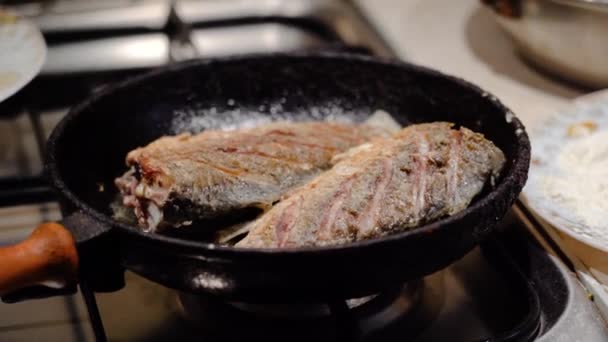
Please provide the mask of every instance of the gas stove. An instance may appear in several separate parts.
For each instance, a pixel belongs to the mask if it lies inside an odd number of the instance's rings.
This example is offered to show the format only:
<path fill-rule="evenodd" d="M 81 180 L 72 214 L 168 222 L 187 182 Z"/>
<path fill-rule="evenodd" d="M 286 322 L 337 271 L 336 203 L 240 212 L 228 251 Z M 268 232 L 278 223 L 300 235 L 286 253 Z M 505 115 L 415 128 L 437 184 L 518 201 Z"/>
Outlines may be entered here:
<path fill-rule="evenodd" d="M 287 336 L 296 341 L 333 341 L 337 340 L 372 341 L 547 341 L 565 340 L 599 341 L 606 338 L 603 322 L 586 300 L 584 291 L 576 283 L 565 267 L 533 243 L 513 211 L 502 223 L 503 232 L 447 268 L 417 281 L 399 285 L 377 295 L 337 302 L 296 305 L 266 305 L 222 302 L 214 298 L 179 294 L 178 310 L 185 318 L 186 341 L 190 341 L 187 336 L 205 336 L 209 341 L 232 340 L 248 336 L 278 342 Z"/>
<path fill-rule="evenodd" d="M 203 297 L 172 291 L 127 271 L 125 287 L 117 292 L 92 294 L 84 287 L 80 294 L 0 305 L 0 339 L 4 341 L 104 341 L 165 341 L 170 339 L 219 341 L 253 337 L 268 340 L 288 340 L 423 341 L 608 341 L 608 331 L 591 298 L 572 272 L 573 267 L 525 208 L 518 202 L 501 224 L 502 232 L 442 271 L 406 284 L 392 284 L 385 292 L 341 302 L 274 304 L 227 302 L 211 296 Z M 54 195 L 40 175 L 45 139 L 70 106 L 110 83 L 155 67 L 189 59 L 262 52 L 337 50 L 393 57 L 392 50 L 354 4 L 345 1 L 277 0 L 258 1 L 116 0 L 103 2 L 65 1 L 29 2 L 3 1 L 9 6 L 35 21 L 43 31 L 49 45 L 48 61 L 39 77 L 15 96 L 0 105 L 0 244 L 7 244 L 22 240 L 39 222 L 59 219 L 61 215 Z"/>

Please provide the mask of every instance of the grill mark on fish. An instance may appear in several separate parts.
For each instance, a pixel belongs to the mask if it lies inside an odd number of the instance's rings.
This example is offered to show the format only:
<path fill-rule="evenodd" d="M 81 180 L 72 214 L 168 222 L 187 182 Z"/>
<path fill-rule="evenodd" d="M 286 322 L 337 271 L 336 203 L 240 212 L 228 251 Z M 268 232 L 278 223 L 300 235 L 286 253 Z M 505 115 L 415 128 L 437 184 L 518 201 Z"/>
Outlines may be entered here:
<path fill-rule="evenodd" d="M 317 235 L 319 239 L 327 239 L 328 237 L 329 231 L 333 226 L 338 217 L 338 213 L 347 197 L 349 196 L 352 188 L 351 186 L 354 180 L 354 177 L 349 177 L 341 184 L 338 190 L 330 200 L 328 204 L 330 204 L 330 207 L 324 215 L 318 230 Z"/>
<path fill-rule="evenodd" d="M 234 176 L 238 176 L 243 173 L 244 170 L 235 169 L 224 166 L 218 165 L 201 156 L 196 153 L 192 153 L 191 151 L 174 151 L 177 156 L 183 157 L 184 160 L 188 159 L 194 161 L 199 162 L 204 165 L 221 172 Z M 201 154 L 208 151 L 200 151 Z M 144 163 L 139 163 L 142 164 Z"/>
<path fill-rule="evenodd" d="M 458 174 L 458 164 L 460 160 L 461 139 L 462 135 L 460 131 L 452 130 L 449 148 L 449 154 L 448 169 L 446 175 L 448 185 L 447 188 L 448 199 L 449 203 L 454 204 L 458 203 L 458 195 L 457 188 L 459 179 Z"/>
<path fill-rule="evenodd" d="M 318 126 L 313 129 L 308 130 L 305 135 L 315 138 L 326 139 L 329 137 L 337 137 L 342 140 L 346 140 L 352 142 L 363 141 L 360 137 L 353 135 L 352 136 L 352 132 L 349 128 L 336 125 L 326 124 L 328 125 Z M 288 132 L 281 129 L 268 131 L 266 135 L 273 135 L 289 137 L 298 137 L 292 132 Z M 375 128 L 370 127 L 371 130 Z"/>
<path fill-rule="evenodd" d="M 318 149 L 326 150 L 327 151 L 332 152 L 336 150 L 336 148 L 312 143 L 308 143 L 300 140 L 287 139 L 283 139 L 282 137 L 278 139 L 274 138 L 272 141 L 280 145 L 283 145 L 289 148 L 292 146 L 303 146 L 310 147 Z"/>
<path fill-rule="evenodd" d="M 287 206 L 280 219 L 276 225 L 275 233 L 275 237 L 279 247 L 281 247 L 285 245 L 289 236 L 289 233 L 292 227 L 295 225 L 301 204 L 303 199 L 301 196 L 296 198 L 290 203 Z"/>
<path fill-rule="evenodd" d="M 378 177 L 375 180 L 373 190 L 374 188 L 373 196 L 359 222 L 359 229 L 364 235 L 374 228 L 377 221 L 378 214 L 380 210 L 379 206 L 385 195 L 389 183 L 390 183 L 393 173 L 393 161 L 387 158 L 381 159 L 382 170 Z"/>
<path fill-rule="evenodd" d="M 347 128 L 338 126 L 330 126 L 328 127 L 323 127 L 320 129 L 315 130 L 309 133 L 314 137 L 325 138 L 329 135 L 331 137 L 337 137 L 342 140 L 346 140 L 354 143 L 361 142 L 364 140 L 357 136 L 352 135 Z M 370 129 L 374 129 L 372 126 Z"/>
<path fill-rule="evenodd" d="M 240 170 L 214 164 L 212 163 L 208 160 L 199 156 L 200 157 L 191 156 L 190 159 L 201 163 L 212 168 L 231 175 L 234 176 L 238 176 L 245 172 L 243 171 L 245 170 Z"/>
<path fill-rule="evenodd" d="M 278 129 L 274 129 L 276 130 L 271 130 L 266 133 L 266 135 L 279 135 L 290 136 L 294 136 L 296 135 L 292 132 L 287 131 Z"/>
<path fill-rule="evenodd" d="M 265 142 L 264 137 L 245 134 L 239 136 L 238 140 L 228 135 L 204 139 L 197 139 L 197 144 L 195 145 L 189 144 L 187 149 L 168 149 L 165 151 L 156 152 L 162 155 L 168 153 L 186 157 L 194 153 L 208 153 L 209 151 L 216 150 L 223 152 L 230 152 L 234 150 L 238 150 L 238 146 L 256 146 Z M 223 132 L 226 134 L 229 132 Z"/>
<path fill-rule="evenodd" d="M 424 208 L 428 173 L 428 164 L 429 142 L 424 132 L 416 132 L 417 152 L 414 156 L 417 165 L 415 175 L 415 179 L 414 194 L 413 198 L 415 199 L 414 206 L 414 215 L 421 217 Z"/>
<path fill-rule="evenodd" d="M 296 158 L 292 158 L 281 156 L 271 155 L 261 151 L 253 150 L 247 151 L 234 148 L 229 150 L 225 149 L 220 149 L 221 152 L 230 153 L 228 154 L 248 155 L 257 156 L 270 159 L 281 161 L 292 164 L 307 164 L 301 162 Z"/>
<path fill-rule="evenodd" d="M 321 140 L 328 140 L 328 137 L 316 132 L 309 132 L 306 137 L 298 136 L 292 133 L 278 130 L 270 131 L 268 135 L 275 135 L 272 137 L 264 137 L 256 136 L 248 137 L 239 141 L 230 142 L 228 145 L 246 145 L 253 146 L 265 143 L 269 141 L 275 143 L 279 146 L 286 148 L 286 150 L 281 152 L 287 153 L 296 154 L 292 147 L 302 146 L 325 150 L 332 152 L 336 150 L 336 148 L 332 146 L 328 146 L 309 142 L 312 138 L 317 137 Z M 217 148 L 223 152 L 237 152 L 242 153 L 243 151 L 238 149 L 238 147 L 219 147 Z M 340 137 L 340 140 L 346 140 L 353 141 L 364 140 L 354 137 L 346 137 Z M 260 154 L 261 156 L 272 157 L 278 159 L 288 160 L 281 157 L 268 155 L 269 154 Z"/>

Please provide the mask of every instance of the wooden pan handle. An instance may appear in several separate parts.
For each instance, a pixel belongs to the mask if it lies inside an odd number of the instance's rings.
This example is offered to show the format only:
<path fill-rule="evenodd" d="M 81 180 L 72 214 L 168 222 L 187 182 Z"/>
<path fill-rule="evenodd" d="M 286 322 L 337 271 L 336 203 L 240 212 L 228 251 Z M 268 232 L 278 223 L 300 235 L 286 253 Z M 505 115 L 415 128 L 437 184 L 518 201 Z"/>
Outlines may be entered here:
<path fill-rule="evenodd" d="M 43 285 L 53 287 L 64 287 L 75 282 L 77 278 L 79 261 L 74 239 L 69 231 L 61 225 L 56 223 L 43 223 L 37 227 L 27 239 L 17 244 L 11 246 L 0 248 L 0 296 L 18 290 L 37 285 Z"/>

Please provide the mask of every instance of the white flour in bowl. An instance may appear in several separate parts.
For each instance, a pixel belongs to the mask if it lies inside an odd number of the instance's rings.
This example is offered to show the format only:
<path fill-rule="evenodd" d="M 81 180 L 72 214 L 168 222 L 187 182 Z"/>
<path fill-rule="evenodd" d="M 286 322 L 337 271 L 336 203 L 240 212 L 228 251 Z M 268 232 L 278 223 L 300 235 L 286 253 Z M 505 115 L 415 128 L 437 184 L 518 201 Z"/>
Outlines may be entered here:
<path fill-rule="evenodd" d="M 580 103 L 569 110 L 555 116 L 541 128 L 531 134 L 532 148 L 532 161 L 529 180 L 524 190 L 524 194 L 529 205 L 556 227 L 598 248 L 608 251 L 608 101 L 597 101 L 590 103 Z"/>

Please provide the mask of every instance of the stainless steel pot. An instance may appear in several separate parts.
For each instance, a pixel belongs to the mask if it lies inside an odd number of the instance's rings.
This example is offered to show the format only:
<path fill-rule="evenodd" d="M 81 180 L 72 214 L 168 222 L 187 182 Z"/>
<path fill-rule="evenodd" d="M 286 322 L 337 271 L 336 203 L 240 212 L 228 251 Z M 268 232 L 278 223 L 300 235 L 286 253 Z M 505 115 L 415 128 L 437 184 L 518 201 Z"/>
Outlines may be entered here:
<path fill-rule="evenodd" d="M 498 22 L 510 35 L 521 53 L 538 67 L 556 75 L 588 86 L 601 88 L 608 87 L 608 0 L 481 0 L 486 4 L 493 8 Z"/>

